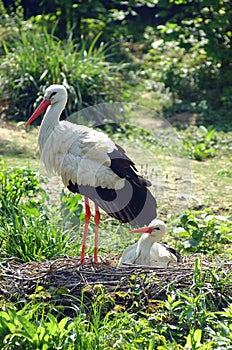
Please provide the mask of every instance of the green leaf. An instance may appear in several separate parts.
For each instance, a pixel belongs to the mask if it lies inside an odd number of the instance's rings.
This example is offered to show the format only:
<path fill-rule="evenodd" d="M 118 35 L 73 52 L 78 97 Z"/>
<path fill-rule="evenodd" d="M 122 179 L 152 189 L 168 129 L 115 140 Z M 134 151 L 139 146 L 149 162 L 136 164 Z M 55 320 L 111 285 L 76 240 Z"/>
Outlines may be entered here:
<path fill-rule="evenodd" d="M 201 329 L 196 329 L 194 333 L 194 337 L 193 335 L 195 342 L 196 346 L 199 347 L 201 345 L 202 331 Z"/>
<path fill-rule="evenodd" d="M 192 220 L 188 220 L 188 225 L 198 228 L 198 225 L 196 221 Z"/>

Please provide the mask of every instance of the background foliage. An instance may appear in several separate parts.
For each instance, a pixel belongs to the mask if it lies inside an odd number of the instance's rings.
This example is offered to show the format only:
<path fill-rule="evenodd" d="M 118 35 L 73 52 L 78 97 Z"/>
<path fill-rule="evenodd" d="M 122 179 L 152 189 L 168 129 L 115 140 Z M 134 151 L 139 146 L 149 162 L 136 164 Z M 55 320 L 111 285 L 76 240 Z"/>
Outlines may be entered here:
<path fill-rule="evenodd" d="M 63 83 L 69 88 L 71 98 L 67 114 L 84 106 L 103 101 L 136 100 L 143 93 L 157 94 L 162 83 L 162 92 L 158 100 L 170 100 L 160 107 L 158 101 L 152 106 L 160 113 L 171 116 L 177 113 L 190 112 L 197 115 L 199 123 L 213 124 L 225 130 L 231 127 L 231 78 L 232 36 L 231 32 L 232 14 L 231 2 L 227 0 L 216 1 L 196 0 L 190 2 L 183 0 L 115 1 L 107 2 L 103 0 L 81 1 L 23 1 L 18 0 L 0 1 L 2 15 L 0 24 L 1 52 L 1 93 L 0 97 L 6 115 L 17 120 L 26 119 L 30 113 L 40 89 L 54 82 Z"/>

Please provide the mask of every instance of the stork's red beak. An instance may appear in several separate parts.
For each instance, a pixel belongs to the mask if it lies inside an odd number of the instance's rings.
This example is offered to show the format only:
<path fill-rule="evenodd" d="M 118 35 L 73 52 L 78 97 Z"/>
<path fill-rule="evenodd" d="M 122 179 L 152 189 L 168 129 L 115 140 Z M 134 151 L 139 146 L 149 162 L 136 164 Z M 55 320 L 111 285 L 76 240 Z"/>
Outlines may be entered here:
<path fill-rule="evenodd" d="M 151 233 L 152 232 L 152 228 L 150 227 L 142 227 L 144 228 L 135 229 L 137 230 L 132 230 L 132 232 L 139 233 Z"/>
<path fill-rule="evenodd" d="M 32 122 L 39 116 L 47 109 L 50 104 L 51 106 L 51 101 L 47 99 L 44 99 L 37 108 L 25 124 L 25 126 L 29 125 Z"/>

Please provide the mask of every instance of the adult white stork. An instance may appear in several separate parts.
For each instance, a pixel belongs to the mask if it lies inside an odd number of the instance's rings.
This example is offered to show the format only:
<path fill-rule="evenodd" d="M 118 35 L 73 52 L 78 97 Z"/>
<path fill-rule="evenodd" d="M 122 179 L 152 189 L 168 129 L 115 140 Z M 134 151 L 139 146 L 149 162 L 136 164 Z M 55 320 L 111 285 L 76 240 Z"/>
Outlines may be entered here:
<path fill-rule="evenodd" d="M 52 85 L 45 90 L 44 99 L 25 124 L 27 126 L 46 110 L 41 124 L 38 139 L 39 148 L 42 160 L 48 172 L 60 175 L 65 186 L 72 192 L 84 195 L 85 203 L 85 221 L 81 257 L 82 263 L 85 257 L 86 237 L 91 214 L 89 200 L 90 199 L 95 203 L 95 214 L 94 218 L 95 226 L 94 262 L 98 262 L 98 230 L 100 222 L 100 217 L 99 206 L 109 215 L 124 223 L 128 222 L 133 226 L 137 225 L 140 226 L 148 225 L 156 216 L 156 200 L 147 188 L 151 183 L 138 174 L 134 163 L 127 156 L 122 148 L 116 144 L 104 133 L 82 125 L 78 125 L 65 121 L 60 121 L 60 116 L 67 102 L 67 91 L 65 87 L 61 85 Z"/>
<path fill-rule="evenodd" d="M 144 233 L 143 234 L 137 243 L 135 243 L 125 249 L 120 260 L 119 265 L 127 264 L 144 265 L 162 267 L 166 267 L 172 262 L 177 263 L 177 261 L 180 261 L 180 254 L 173 249 L 165 245 L 157 242 L 162 239 L 165 234 L 166 230 L 166 226 L 163 221 L 155 219 L 150 223 L 148 227 L 144 227 L 133 231 L 134 232 Z"/>

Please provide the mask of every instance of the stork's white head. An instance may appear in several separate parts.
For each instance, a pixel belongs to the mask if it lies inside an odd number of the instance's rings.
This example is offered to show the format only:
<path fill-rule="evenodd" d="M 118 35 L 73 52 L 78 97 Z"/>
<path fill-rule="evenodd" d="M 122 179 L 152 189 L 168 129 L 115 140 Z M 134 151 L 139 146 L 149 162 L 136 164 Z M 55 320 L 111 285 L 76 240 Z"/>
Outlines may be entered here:
<path fill-rule="evenodd" d="M 157 239 L 157 241 L 162 239 L 166 232 L 166 226 L 164 222 L 160 220 L 156 219 L 155 219 L 149 224 L 149 228 L 151 229 L 151 235 L 156 235 Z"/>
<path fill-rule="evenodd" d="M 62 85 L 55 84 L 50 86 L 45 90 L 44 98 L 43 100 L 28 120 L 25 125 L 27 126 L 28 125 L 38 117 L 45 111 L 55 105 L 57 106 L 56 110 L 57 114 L 54 114 L 58 121 L 60 115 L 62 111 L 65 107 L 67 100 L 67 92 L 66 88 Z M 51 113 L 50 118 L 52 114 Z"/>
<path fill-rule="evenodd" d="M 147 233 L 156 238 L 156 241 L 158 241 L 162 239 L 166 232 L 166 226 L 164 222 L 160 220 L 156 219 L 154 219 L 149 225 L 149 226 L 134 230 L 131 232 L 146 233 Z"/>
<path fill-rule="evenodd" d="M 49 100 L 51 105 L 56 104 L 54 103 L 60 102 L 62 101 L 65 105 L 67 101 L 67 92 L 66 88 L 62 85 L 56 84 L 52 84 L 54 85 L 50 85 L 45 91 L 44 98 L 47 100 Z"/>

